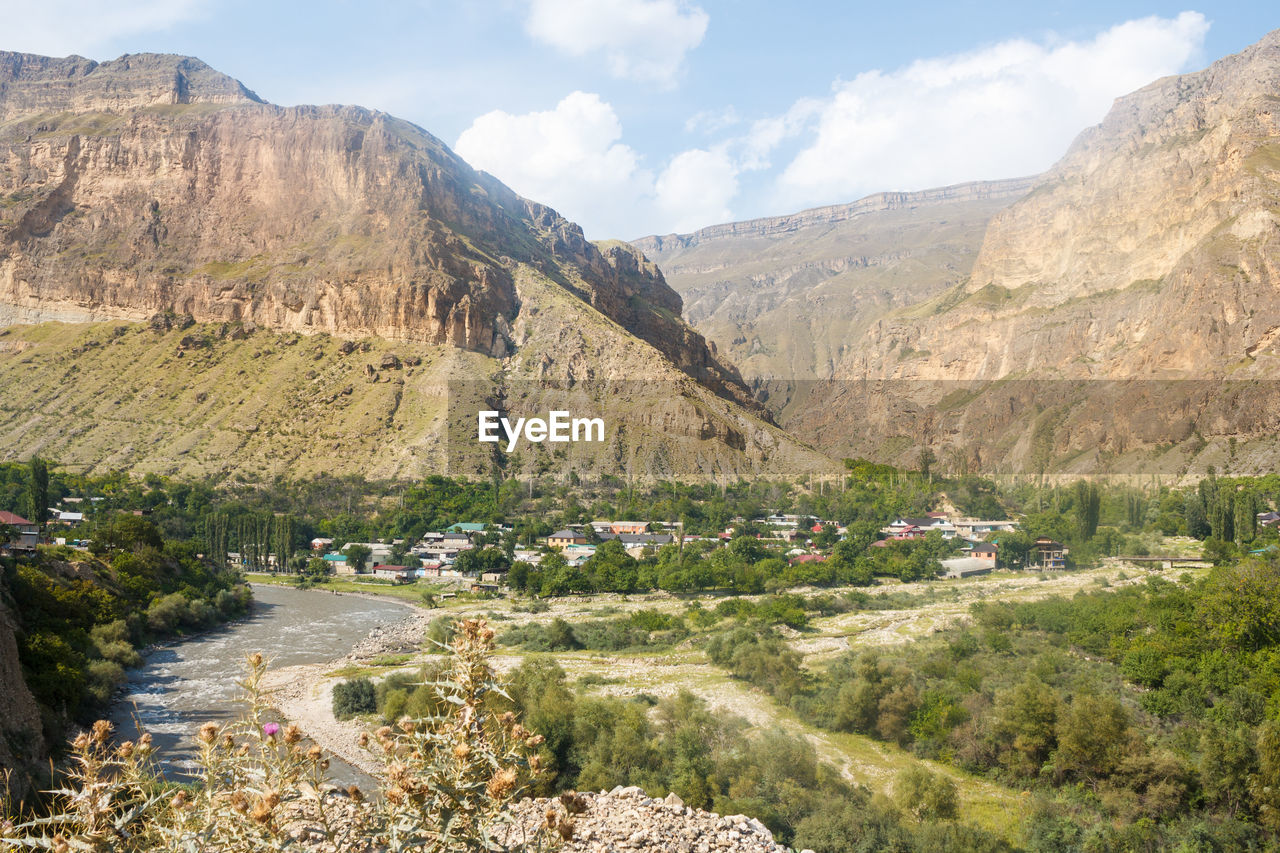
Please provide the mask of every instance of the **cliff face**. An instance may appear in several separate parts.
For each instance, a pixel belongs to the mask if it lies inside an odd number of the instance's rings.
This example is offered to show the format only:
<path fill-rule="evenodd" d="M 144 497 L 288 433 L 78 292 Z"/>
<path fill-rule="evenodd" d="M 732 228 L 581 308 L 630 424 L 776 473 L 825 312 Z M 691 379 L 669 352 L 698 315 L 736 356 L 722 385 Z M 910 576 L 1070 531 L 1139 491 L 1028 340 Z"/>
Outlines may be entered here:
<path fill-rule="evenodd" d="M 940 378 L 994 378 L 1025 370 L 1039 376 L 1201 378 L 1265 374 L 1276 365 L 1272 346 L 1280 330 L 1280 278 L 1276 263 L 1280 240 L 1280 37 L 1279 30 L 1242 53 L 1223 59 L 1202 72 L 1163 79 L 1118 100 L 1102 124 L 1081 134 L 1065 157 L 1023 199 L 993 219 L 968 282 L 934 307 L 932 316 L 887 318 L 872 331 L 872 344 L 845 375 Z M 929 355 L 901 360 L 902 347 Z"/>
<path fill-rule="evenodd" d="M 473 170 L 427 132 L 391 117 L 355 107 L 282 108 L 262 103 L 243 86 L 190 58 L 149 55 L 102 64 L 0 53 L 0 258 L 0 300 L 9 319 L 145 319 L 162 310 L 192 315 L 198 322 L 251 322 L 268 328 L 442 343 L 501 357 L 510 350 L 509 325 L 519 308 L 510 275 L 515 261 L 531 264 L 552 276 L 577 278 L 581 298 L 705 378 L 728 377 L 678 319 L 682 303 L 654 266 L 618 245 L 603 254 L 571 223 Z"/>
<path fill-rule="evenodd" d="M 194 59 L 160 55 L 131 56 L 107 63 L 0 53 L 0 323 L 155 321 L 146 335 L 19 333 L 0 347 L 0 377 L 68 403 L 60 418 L 33 417 L 26 398 L 0 402 L 7 454 L 56 453 L 65 461 L 189 473 L 248 469 L 287 473 L 290 458 L 305 468 L 416 476 L 441 460 L 448 381 L 597 378 L 656 381 L 652 398 L 710 394 L 717 414 L 816 464 L 828 464 L 780 434 L 737 374 L 680 316 L 684 305 L 655 265 L 626 243 L 589 243 L 578 226 L 470 167 L 432 135 L 406 122 L 354 106 L 278 108 Z M 281 341 L 297 333 L 371 342 L 372 349 L 417 358 L 416 381 L 321 342 L 313 349 L 325 368 L 297 376 L 299 358 Z M 242 378 L 225 388 L 202 372 L 216 362 L 306 405 L 276 411 L 269 402 L 246 398 Z M 369 417 L 349 420 L 324 443 L 309 442 L 326 407 L 355 397 L 377 398 Z M 673 456 L 655 470 L 665 476 L 702 476 L 702 450 L 724 462 L 719 426 L 690 454 Z M 102 353 L 83 349 L 103 341 L 126 344 L 113 372 L 100 370 Z M 398 386 L 388 394 L 342 392 L 352 381 Z M 729 447 L 728 471 L 767 463 Z M 190 408 L 170 411 L 194 384 L 204 396 Z M 187 387 L 159 380 L 160 367 L 187 374 Z M 266 345 L 236 344 L 257 329 L 273 337 Z M 206 327 L 194 336 L 168 332 L 192 322 Z M 53 339 L 76 342 L 69 351 L 51 345 Z M 567 332 L 594 328 L 590 341 Z M 340 385 L 316 387 L 322 374 Z"/>
<path fill-rule="evenodd" d="M 0 600 L 0 769 L 14 770 L 14 776 L 8 780 L 15 802 L 30 794 L 25 774 L 35 769 L 46 755 L 41 718 L 38 706 L 24 680 L 15 635 L 15 623 L 4 603 Z M 6 780 L 0 775 L 0 794 Z"/>
<path fill-rule="evenodd" d="M 910 462 L 927 446 L 938 459 L 1007 470 L 1136 471 L 1270 470 L 1280 458 L 1274 435 L 1280 411 L 1273 380 L 1280 365 L 1280 43 L 1279 30 L 1250 48 L 1197 73 L 1163 79 L 1118 100 L 1102 124 L 1081 134 L 1068 152 L 1025 196 L 993 218 L 968 278 L 932 298 L 878 316 L 831 374 L 839 383 L 787 393 L 779 420 L 802 437 L 836 454 L 858 452 Z"/>
<path fill-rule="evenodd" d="M 874 321 L 891 311 L 927 299 L 959 283 L 970 270 L 990 218 L 1028 190 L 1033 178 L 972 183 L 913 193 L 880 193 L 847 205 L 820 208 L 791 215 L 715 226 L 690 234 L 643 238 L 633 244 L 658 263 L 684 299 L 689 320 L 738 365 L 749 382 L 832 378 Z"/>

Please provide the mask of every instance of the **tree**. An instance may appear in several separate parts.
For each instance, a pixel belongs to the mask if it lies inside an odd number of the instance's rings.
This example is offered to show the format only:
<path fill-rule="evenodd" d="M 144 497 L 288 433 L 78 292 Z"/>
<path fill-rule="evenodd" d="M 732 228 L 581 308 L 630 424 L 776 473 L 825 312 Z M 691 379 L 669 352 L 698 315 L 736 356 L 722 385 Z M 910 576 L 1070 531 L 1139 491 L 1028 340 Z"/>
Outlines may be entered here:
<path fill-rule="evenodd" d="M 917 764 L 899 772 L 893 787 L 893 800 L 896 805 L 919 820 L 932 819 L 954 819 L 958 814 L 958 797 L 955 782 L 940 774 L 934 774 Z"/>
<path fill-rule="evenodd" d="M 1082 541 L 1087 541 L 1093 538 L 1097 531 L 1100 515 L 1101 498 L 1099 489 L 1095 483 L 1082 481 L 1076 481 L 1075 488 L 1077 522 Z"/>
<path fill-rule="evenodd" d="M 1203 539 L 1210 535 L 1211 530 L 1208 520 L 1204 502 L 1201 494 L 1197 492 L 1192 492 L 1187 495 L 1184 506 L 1184 517 L 1188 535 L 1198 539 Z"/>
<path fill-rule="evenodd" d="M 372 551 L 370 547 L 361 543 L 356 543 L 347 546 L 345 552 L 347 557 L 347 561 L 355 573 L 362 573 L 366 570 L 369 558 L 371 557 Z"/>
<path fill-rule="evenodd" d="M 28 499 L 32 522 L 42 530 L 48 517 L 48 508 L 49 498 L 48 494 L 49 480 L 47 461 L 33 455 L 29 461 L 29 488 Z"/>

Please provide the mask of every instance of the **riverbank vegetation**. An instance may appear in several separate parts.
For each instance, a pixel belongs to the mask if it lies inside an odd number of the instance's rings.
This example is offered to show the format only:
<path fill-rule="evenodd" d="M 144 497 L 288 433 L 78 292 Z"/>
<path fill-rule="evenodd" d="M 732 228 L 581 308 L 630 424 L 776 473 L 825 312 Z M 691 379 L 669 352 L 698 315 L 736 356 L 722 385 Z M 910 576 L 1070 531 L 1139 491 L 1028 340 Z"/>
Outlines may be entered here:
<path fill-rule="evenodd" d="M 142 517 L 120 514 L 101 525 L 96 554 L 64 547 L 45 547 L 28 556 L 0 558 L 0 602 L 12 626 L 23 681 L 37 704 L 41 731 L 20 734 L 11 723 L 5 725 L 6 742 L 15 754 L 13 772 L 38 774 L 46 745 L 61 744 L 70 725 L 88 722 L 105 709 L 127 677 L 125 670 L 142 662 L 140 652 L 151 643 L 204 630 L 246 613 L 252 596 L 236 572 L 209 564 L 189 543 L 164 539 L 155 525 Z"/>

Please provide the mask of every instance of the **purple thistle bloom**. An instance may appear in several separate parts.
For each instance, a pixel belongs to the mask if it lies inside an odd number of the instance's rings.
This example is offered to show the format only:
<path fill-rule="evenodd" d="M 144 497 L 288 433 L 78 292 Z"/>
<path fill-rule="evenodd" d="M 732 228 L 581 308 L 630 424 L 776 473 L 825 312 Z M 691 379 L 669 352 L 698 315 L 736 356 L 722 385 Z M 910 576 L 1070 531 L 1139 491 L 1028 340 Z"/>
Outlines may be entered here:
<path fill-rule="evenodd" d="M 279 732 L 280 728 L 278 724 L 274 723 L 268 723 L 263 726 L 263 733 L 268 737 L 274 736 Z"/>

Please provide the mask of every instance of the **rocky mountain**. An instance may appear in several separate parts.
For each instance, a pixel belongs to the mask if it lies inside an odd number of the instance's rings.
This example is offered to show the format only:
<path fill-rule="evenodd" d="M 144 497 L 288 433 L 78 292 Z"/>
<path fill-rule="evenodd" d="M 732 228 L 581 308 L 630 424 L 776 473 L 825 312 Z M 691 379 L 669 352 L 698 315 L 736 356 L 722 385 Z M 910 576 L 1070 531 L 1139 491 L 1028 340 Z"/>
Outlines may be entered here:
<path fill-rule="evenodd" d="M 173 471 L 317 468 L 412 476 L 447 461 L 446 438 L 449 381 L 484 380 L 487 400 L 506 401 L 505 383 L 527 380 L 646 381 L 649 390 L 613 415 L 631 426 L 626 444 L 611 448 L 645 476 L 708 476 L 830 464 L 774 428 L 737 375 L 680 317 L 683 304 L 655 266 L 625 243 L 592 244 L 576 225 L 468 166 L 430 133 L 394 117 L 352 106 L 275 107 L 194 58 L 146 54 L 103 63 L 0 53 L 0 321 L 11 328 L 0 354 L 0 384 L 30 393 L 0 402 L 0 433 L 9 458 L 38 451 L 69 463 L 102 464 L 108 447 L 113 465 Z M 325 363 L 344 341 L 364 341 L 367 350 L 416 361 L 415 381 L 355 355 L 336 374 L 318 365 L 300 378 L 294 353 L 307 349 Z M 310 417 L 329 422 L 339 400 L 356 398 L 354 380 L 374 385 L 380 377 L 399 389 L 353 419 L 342 413 L 333 441 L 314 442 Z M 71 332 L 42 325 L 51 322 L 82 324 L 122 321 L 133 325 Z M 123 357 L 104 375 L 105 341 Z M 228 372 L 212 380 L 195 376 L 212 361 Z M 267 430 L 296 437 L 282 447 L 262 439 Z M 294 351 L 297 335 L 330 337 Z M 281 394 L 299 404 L 280 410 Z"/>
<path fill-rule="evenodd" d="M 1280 400 L 1273 383 L 1280 359 L 1280 35 L 1279 31 L 1200 72 L 1163 79 L 1118 100 L 1102 123 L 1083 132 L 1060 161 L 1017 198 L 967 220 L 966 242 L 902 274 L 875 300 L 849 284 L 836 296 L 827 280 L 779 287 L 787 272 L 821 264 L 834 254 L 825 248 L 782 259 L 761 248 L 760 294 L 747 299 L 749 277 L 731 281 L 696 240 L 645 242 L 690 305 L 690 318 L 715 341 L 727 335 L 748 379 L 782 378 L 759 388 L 785 428 L 835 455 L 864 455 L 914 465 L 924 454 L 956 470 L 1191 473 L 1211 466 L 1253 473 L 1280 464 Z M 883 247 L 945 246 L 946 227 L 961 225 L 939 210 L 917 238 L 890 234 Z M 775 225 L 719 227 L 710 246 L 745 239 L 779 241 L 784 219 Z M 738 330 L 779 329 L 779 353 L 768 352 L 768 337 Z M 725 252 L 727 268 L 755 261 Z M 802 337 L 788 327 L 812 332 L 814 356 Z M 684 266 L 692 252 L 702 252 L 695 267 Z M 844 330 L 831 341 L 823 337 L 832 326 Z"/>
<path fill-rule="evenodd" d="M 919 192 L 880 193 L 849 204 L 814 209 L 791 215 L 712 226 L 691 234 L 644 238 L 632 244 L 661 267 L 669 282 L 684 298 L 687 318 L 739 366 L 748 382 L 831 378 L 875 320 L 896 308 L 912 305 L 953 287 L 969 274 L 989 220 L 1030 188 L 1034 179 L 979 182 Z"/>

